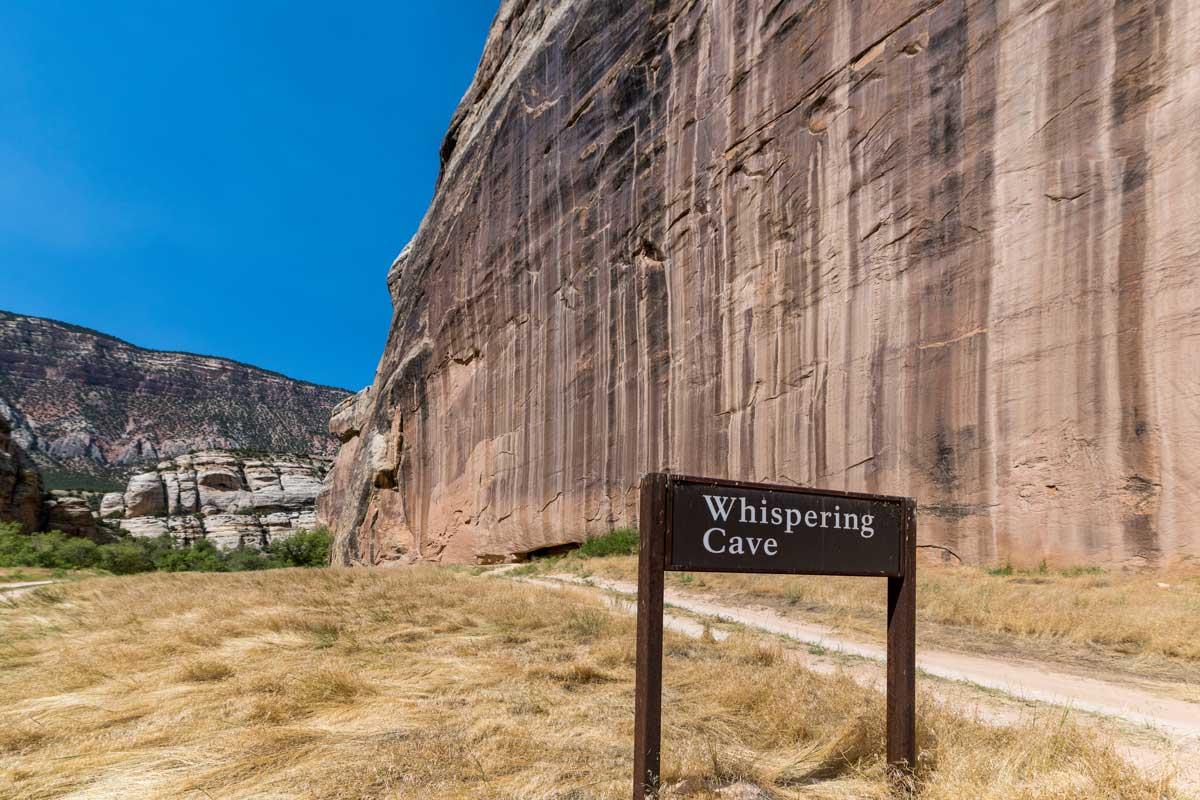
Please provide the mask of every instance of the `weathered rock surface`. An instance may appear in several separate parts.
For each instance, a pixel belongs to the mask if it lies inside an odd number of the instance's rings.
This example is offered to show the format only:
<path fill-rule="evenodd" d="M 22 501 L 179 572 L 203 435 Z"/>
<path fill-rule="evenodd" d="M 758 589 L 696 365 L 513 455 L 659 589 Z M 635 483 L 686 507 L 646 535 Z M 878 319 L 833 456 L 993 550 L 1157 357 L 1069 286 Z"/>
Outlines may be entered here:
<path fill-rule="evenodd" d="M 132 476 L 125 491 L 105 494 L 100 503 L 99 516 L 138 536 L 152 537 L 169 533 L 182 543 L 206 538 L 225 548 L 264 544 L 316 526 L 315 501 L 330 463 L 327 458 L 286 455 L 268 455 L 252 458 L 228 452 L 208 451 L 178 457 L 158 464 L 155 470 Z"/>
<path fill-rule="evenodd" d="M 20 443 L 40 463 L 48 481 L 59 475 L 81 473 L 109 478 L 123 476 L 133 466 L 205 448 L 233 448 L 332 455 L 338 441 L 325 431 L 329 412 L 348 392 L 308 383 L 226 359 L 143 349 L 98 332 L 50 320 L 0 312 L 0 392 L 10 403 L 0 403 L 0 415 L 10 420 Z"/>
<path fill-rule="evenodd" d="M 921 539 L 950 545 L 966 558 L 1159 563 L 1200 555 L 1200 280 L 1200 12 L 1185 0 L 981 3 L 962 0 L 629 0 L 505 0 L 494 23 L 476 77 L 450 124 L 436 196 L 419 231 L 388 273 L 396 315 L 373 387 L 339 407 L 333 427 L 343 442 L 320 509 L 335 528 L 337 561 L 484 560 L 551 546 L 634 520 L 639 476 L 653 469 L 912 495 L 919 499 Z"/>
<path fill-rule="evenodd" d="M 21 527 L 22 531 L 28 533 L 39 529 L 43 518 L 42 494 L 43 490 L 40 475 L 35 464 L 13 437 L 9 422 L 0 415 L 0 522 L 17 522 Z"/>
<path fill-rule="evenodd" d="M 101 539 L 101 531 L 94 515 L 85 498 L 76 496 L 63 492 L 53 492 L 45 498 L 44 508 L 45 530 L 57 530 L 71 536 L 84 537 L 96 540 Z"/>

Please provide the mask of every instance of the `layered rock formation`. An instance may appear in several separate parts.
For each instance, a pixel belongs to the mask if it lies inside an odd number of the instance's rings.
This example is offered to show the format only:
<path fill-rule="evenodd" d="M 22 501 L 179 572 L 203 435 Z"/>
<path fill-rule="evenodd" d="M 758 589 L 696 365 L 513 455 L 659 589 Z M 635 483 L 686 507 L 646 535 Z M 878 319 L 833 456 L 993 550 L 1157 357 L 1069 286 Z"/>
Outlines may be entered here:
<path fill-rule="evenodd" d="M 98 540 L 107 539 L 107 532 L 102 531 L 86 499 L 64 491 L 54 491 L 44 498 L 43 526 L 45 530 L 62 532 L 70 536 L 82 537 Z"/>
<path fill-rule="evenodd" d="M 1185 0 L 977 3 L 962 0 L 504 0 L 476 75 L 445 136 L 440 184 L 422 226 L 388 273 L 395 316 L 374 386 L 336 410 L 333 428 L 344 439 L 320 510 L 335 526 L 337 561 L 490 560 L 570 541 L 635 518 L 638 478 L 651 469 L 910 495 L 920 500 L 920 538 L 951 546 L 968 560 L 1164 562 L 1200 555 L 1200 374 L 1195 348 L 1200 339 L 1200 12 Z"/>
<path fill-rule="evenodd" d="M 314 504 L 330 462 L 326 458 L 285 455 L 268 455 L 252 458 L 221 451 L 198 452 L 158 464 L 155 470 L 132 476 L 125 491 L 105 494 L 100 505 L 100 517 L 136 536 L 152 537 L 170 533 L 182 544 L 204 537 L 223 547 L 261 546 L 299 531 L 316 527 Z"/>
<path fill-rule="evenodd" d="M 14 439 L 8 421 L 0 415 L 0 522 L 14 522 L 20 525 L 23 532 L 28 533 L 39 529 L 43 518 L 42 498 L 43 490 L 40 474 L 32 460 Z"/>
<path fill-rule="evenodd" d="M 44 319 L 0 312 L 0 394 L 10 402 L 0 404 L 0 414 L 11 422 L 19 442 L 40 463 L 51 485 L 59 473 L 76 473 L 113 478 L 125 476 L 132 466 L 205 448 L 237 448 L 332 455 L 337 442 L 325 432 L 329 410 L 349 393 L 343 390 L 294 380 L 282 375 L 221 358 L 147 350 L 91 330 Z"/>

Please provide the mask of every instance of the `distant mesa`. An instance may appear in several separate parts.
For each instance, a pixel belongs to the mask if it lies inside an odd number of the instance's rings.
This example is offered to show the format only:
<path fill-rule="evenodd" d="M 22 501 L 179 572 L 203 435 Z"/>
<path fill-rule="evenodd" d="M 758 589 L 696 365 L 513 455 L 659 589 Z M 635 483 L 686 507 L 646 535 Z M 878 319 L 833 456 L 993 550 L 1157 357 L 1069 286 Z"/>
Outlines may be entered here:
<path fill-rule="evenodd" d="M 7 419 L 11 437 L 39 465 L 48 488 L 107 490 L 120 488 L 124 477 L 138 467 L 191 452 L 216 448 L 333 455 L 338 442 L 326 429 L 330 410 L 351 393 L 342 389 L 314 384 L 227 359 L 186 353 L 147 350 L 96 331 L 52 320 L 0 311 L 0 417 Z"/>
<path fill-rule="evenodd" d="M 143 349 L 102 333 L 65 323 L 0 311 L 0 521 L 16 521 L 24 531 L 59 530 L 72 535 L 105 538 L 109 528 L 123 528 L 136 536 L 171 535 L 183 544 L 204 537 L 223 547 L 262 545 L 316 525 L 314 505 L 338 439 L 326 430 L 331 410 L 350 392 L 292 379 L 280 374 L 222 358 Z"/>

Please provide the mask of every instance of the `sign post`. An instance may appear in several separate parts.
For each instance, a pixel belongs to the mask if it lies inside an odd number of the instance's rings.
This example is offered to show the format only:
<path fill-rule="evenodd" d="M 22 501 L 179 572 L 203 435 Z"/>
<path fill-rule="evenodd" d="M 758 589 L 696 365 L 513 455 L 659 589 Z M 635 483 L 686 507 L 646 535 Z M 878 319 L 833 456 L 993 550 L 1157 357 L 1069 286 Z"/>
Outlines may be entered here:
<path fill-rule="evenodd" d="M 658 795 L 660 772 L 663 605 L 665 570 L 887 577 L 888 583 L 887 654 L 887 760 L 902 771 L 915 765 L 915 569 L 916 525 L 915 502 L 909 498 L 832 491 L 655 473 L 643 477 L 640 499 L 639 534 L 640 538 L 635 709 L 633 800 Z"/>

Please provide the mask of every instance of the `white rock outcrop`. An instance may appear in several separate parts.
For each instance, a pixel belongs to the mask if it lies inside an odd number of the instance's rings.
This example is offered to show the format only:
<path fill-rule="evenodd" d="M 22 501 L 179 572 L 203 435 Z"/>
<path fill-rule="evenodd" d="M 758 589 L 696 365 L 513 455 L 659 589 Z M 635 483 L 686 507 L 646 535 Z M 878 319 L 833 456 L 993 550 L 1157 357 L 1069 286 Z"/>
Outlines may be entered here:
<path fill-rule="evenodd" d="M 99 514 L 137 537 L 155 537 L 167 533 L 183 544 L 205 537 L 221 547 L 263 546 L 272 541 L 288 537 L 299 530 L 316 528 L 315 503 L 331 461 L 327 458 L 291 455 L 264 455 L 247 457 L 234 452 L 213 450 L 195 453 L 159 463 L 153 471 L 133 475 L 124 492 L 109 493 L 102 497 Z"/>

